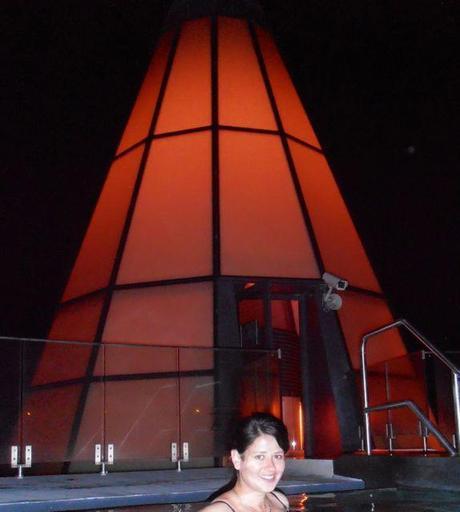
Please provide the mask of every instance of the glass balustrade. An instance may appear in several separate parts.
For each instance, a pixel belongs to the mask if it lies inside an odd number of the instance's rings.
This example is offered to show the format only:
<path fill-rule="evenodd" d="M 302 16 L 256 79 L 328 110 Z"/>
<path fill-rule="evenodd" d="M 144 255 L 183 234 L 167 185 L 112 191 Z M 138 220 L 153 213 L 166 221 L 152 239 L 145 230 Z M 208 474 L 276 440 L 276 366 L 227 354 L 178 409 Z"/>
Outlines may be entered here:
<path fill-rule="evenodd" d="M 8 475 L 15 473 L 11 468 L 11 446 L 19 447 L 22 442 L 22 417 L 21 413 L 22 407 L 21 401 L 22 397 L 21 393 L 22 383 L 22 353 L 23 345 L 6 339 L 2 349 L 2 357 L 0 361 L 0 467 L 3 474 Z M 20 453 L 16 454 L 19 458 Z"/>
<path fill-rule="evenodd" d="M 162 468 L 173 468 L 171 460 L 171 443 L 177 441 L 179 436 L 179 383 L 178 352 L 175 348 L 163 347 L 137 346 L 104 344 L 105 372 L 105 416 L 104 420 L 105 442 L 105 451 L 110 444 L 114 446 L 114 463 L 112 469 L 123 470 Z"/>
<path fill-rule="evenodd" d="M 420 351 L 368 366 L 369 406 L 381 405 L 387 402 L 397 402 L 409 400 L 415 403 L 421 411 L 444 435 L 450 443 L 455 429 L 452 393 L 452 374 L 448 368 L 426 351 Z M 382 449 L 392 451 L 444 451 L 440 444 L 421 423 L 412 411 L 405 407 L 371 413 L 370 418 L 373 443 L 374 449 Z"/>
<path fill-rule="evenodd" d="M 388 385 L 388 370 L 386 362 L 381 362 L 368 367 L 368 376 L 369 406 L 379 405 L 388 401 L 390 395 Z M 374 449 L 381 450 L 392 449 L 391 422 L 391 411 L 373 412 L 370 416 L 370 423 L 373 437 Z"/>
<path fill-rule="evenodd" d="M 180 408 L 180 443 L 188 443 L 190 450 L 190 462 L 186 465 L 195 467 L 214 465 L 213 459 L 217 458 L 221 460 L 227 452 L 227 446 L 229 427 L 237 416 L 259 410 L 271 410 L 279 413 L 280 398 L 278 391 L 277 358 L 275 353 L 246 350 L 209 350 L 186 348 L 179 350 L 180 365 L 179 398 Z"/>
<path fill-rule="evenodd" d="M 454 437 L 455 429 L 455 421 L 453 405 L 453 389 L 452 372 L 429 352 L 425 354 L 426 360 L 429 383 L 428 394 L 430 402 L 432 414 L 437 427 L 450 443 L 456 444 Z M 458 367 L 460 362 L 458 353 L 446 354 Z"/>
<path fill-rule="evenodd" d="M 86 470 L 94 466 L 94 446 L 102 442 L 103 410 L 103 368 L 97 346 L 85 343 L 56 343 L 24 341 L 23 346 L 22 427 L 22 444 L 32 446 L 32 463 L 41 467 L 44 472 L 51 473 L 66 471 Z"/>
<path fill-rule="evenodd" d="M 423 353 L 419 351 L 389 360 L 387 364 L 387 375 L 390 401 L 395 402 L 409 400 L 415 403 L 426 417 L 430 418 L 430 410 L 427 400 L 426 371 Z M 414 413 L 406 407 L 390 410 L 393 435 L 393 444 L 395 449 L 425 451 L 429 448 L 426 444 L 427 434 Z"/>
<path fill-rule="evenodd" d="M 277 353 L 272 351 L 206 348 L 148 346 L 144 345 L 25 340 L 3 338 L 5 356 L 2 363 L 0 422 L 0 462 L 2 474 L 13 474 L 11 467 L 11 446 L 18 446 L 19 463 L 25 463 L 25 446 L 32 446 L 32 468 L 28 469 L 29 474 L 47 474 L 101 471 L 104 464 L 109 471 L 173 468 L 177 466 L 177 459 L 182 460 L 182 467 L 209 467 L 223 464 L 230 426 L 236 417 L 257 410 L 268 410 L 280 415 L 279 374 Z M 175 445 L 175 456 L 171 449 Z"/>

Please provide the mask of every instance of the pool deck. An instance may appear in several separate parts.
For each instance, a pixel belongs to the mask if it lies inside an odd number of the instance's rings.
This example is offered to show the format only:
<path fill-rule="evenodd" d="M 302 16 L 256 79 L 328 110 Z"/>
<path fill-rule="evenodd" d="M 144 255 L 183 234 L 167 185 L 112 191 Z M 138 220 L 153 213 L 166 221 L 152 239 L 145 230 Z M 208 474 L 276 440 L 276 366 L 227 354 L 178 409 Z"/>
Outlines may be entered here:
<path fill-rule="evenodd" d="M 454 456 L 404 456 L 376 455 L 371 457 L 363 455 L 344 455 L 334 461 L 335 471 L 340 474 L 349 476 L 362 478 L 366 484 L 366 488 L 398 487 L 403 488 L 433 489 L 452 492 L 460 492 L 460 456 Z"/>
<path fill-rule="evenodd" d="M 47 512 L 96 509 L 125 506 L 172 503 L 189 503 L 206 501 L 210 495 L 229 482 L 231 471 L 227 468 L 211 468 L 209 469 L 186 469 L 180 472 L 171 470 L 113 473 L 103 476 L 96 474 L 83 474 L 40 476 L 32 476 L 19 479 L 12 477 L 0 478 L 0 511 L 17 512 Z M 359 479 L 334 475 L 326 467 L 314 474 L 308 474 L 298 468 L 288 473 L 277 487 L 289 495 L 303 493 L 319 493 L 363 489 L 365 484 Z"/>

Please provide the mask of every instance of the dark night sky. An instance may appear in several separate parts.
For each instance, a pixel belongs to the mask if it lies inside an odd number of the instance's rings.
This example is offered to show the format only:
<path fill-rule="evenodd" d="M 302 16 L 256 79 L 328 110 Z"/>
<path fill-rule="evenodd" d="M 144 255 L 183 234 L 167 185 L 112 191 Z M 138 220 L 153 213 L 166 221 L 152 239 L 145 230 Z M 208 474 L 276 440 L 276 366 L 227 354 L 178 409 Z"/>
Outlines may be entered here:
<path fill-rule="evenodd" d="M 460 311 L 460 261 L 459 168 L 460 72 L 456 61 L 460 40 L 454 0 L 261 0 L 280 47 L 366 247 L 368 254 L 396 315 L 406 317 L 443 348 L 457 348 Z M 74 259 L 110 161 L 120 138 L 170 0 L 36 0 L 28 2 L 2 2 L 0 17 L 6 24 L 2 46 L 2 109 L 0 217 L 1 254 L 0 335 L 44 336 Z"/>

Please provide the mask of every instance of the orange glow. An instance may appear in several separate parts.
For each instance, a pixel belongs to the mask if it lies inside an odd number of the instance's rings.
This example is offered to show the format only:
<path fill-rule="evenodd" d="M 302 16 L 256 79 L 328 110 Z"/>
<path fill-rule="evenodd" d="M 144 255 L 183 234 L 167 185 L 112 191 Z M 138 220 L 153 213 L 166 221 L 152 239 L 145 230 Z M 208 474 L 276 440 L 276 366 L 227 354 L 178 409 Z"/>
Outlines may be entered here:
<path fill-rule="evenodd" d="M 213 346 L 213 307 L 212 284 L 208 283 L 198 283 L 194 284 L 178 285 L 117 291 L 114 294 L 103 337 L 105 342 L 138 342 L 158 345 L 203 346 Z"/>
<path fill-rule="evenodd" d="M 106 383 L 106 439 L 115 444 L 116 454 L 116 460 L 120 463 L 134 463 L 136 459 L 141 460 L 144 468 L 147 460 L 153 467 L 159 460 L 163 462 L 170 458 L 171 442 L 176 442 L 179 438 L 179 433 L 177 428 L 179 411 L 178 406 L 178 377 L 129 381 L 110 381 Z"/>
<path fill-rule="evenodd" d="M 301 401 L 299 399 L 298 410 L 298 419 L 299 439 L 299 449 L 303 449 L 304 443 L 304 433 L 303 414 L 303 410 Z"/>
<path fill-rule="evenodd" d="M 288 133 L 306 142 L 319 148 L 319 143 L 288 73 L 279 54 L 275 44 L 271 35 L 261 28 L 257 28 L 257 33 L 265 63 L 284 129 Z"/>
<path fill-rule="evenodd" d="M 429 418 L 437 421 L 427 401 L 425 364 L 419 353 L 413 353 L 368 366 L 369 405 L 376 405 L 388 401 L 413 400 Z M 394 432 L 398 434 L 394 444 L 396 448 L 413 448 L 419 445 L 420 439 L 418 420 L 410 410 L 401 409 L 391 411 L 391 422 L 393 426 Z M 386 424 L 389 416 L 385 413 L 381 414 L 375 413 L 371 415 L 372 431 L 378 448 L 386 447 L 387 443 L 384 438 Z M 380 339 L 376 339 L 374 343 L 380 343 Z M 436 443 L 431 443 L 431 447 L 435 447 Z M 377 438 L 381 435 L 381 440 Z"/>
<path fill-rule="evenodd" d="M 426 409 L 426 391 L 424 387 L 425 376 L 424 369 L 419 366 L 419 372 L 417 372 L 417 367 L 407 355 L 406 357 L 398 358 L 389 361 L 387 366 L 389 383 L 390 399 L 394 401 L 409 399 L 420 405 L 422 409 Z"/>
<path fill-rule="evenodd" d="M 54 389 L 38 390 L 29 390 L 24 396 L 24 409 L 32 414 L 23 416 L 23 435 L 27 442 L 33 446 L 33 457 L 34 463 L 49 462 L 61 463 L 67 459 L 67 449 L 73 420 L 82 388 L 82 385 L 72 385 Z M 94 444 L 90 444 L 88 438 L 86 448 L 81 447 L 83 458 L 90 460 L 94 453 Z"/>
<path fill-rule="evenodd" d="M 215 408 L 214 395 L 215 383 L 212 376 L 201 376 L 187 377 L 181 376 L 180 381 L 181 407 L 181 436 L 188 441 L 193 452 L 193 457 L 215 457 L 215 452 L 214 439 L 215 439 L 213 427 L 214 423 Z"/>
<path fill-rule="evenodd" d="M 222 268 L 223 274 L 291 277 L 319 277 L 318 270 L 279 137 L 277 136 L 221 131 L 220 137 L 221 236 Z"/>
<path fill-rule="evenodd" d="M 98 355 L 98 367 L 104 370 L 106 375 L 117 375 L 144 374 L 166 372 L 177 372 L 177 351 L 175 348 L 163 347 L 141 346 L 126 346 L 107 343 L 103 343 Z"/>
<path fill-rule="evenodd" d="M 324 156 L 294 142 L 289 143 L 303 193 L 324 262 L 326 271 L 342 276 L 355 286 L 375 291 L 381 290 L 370 265 L 358 235 Z"/>
<path fill-rule="evenodd" d="M 118 149 L 117 154 L 132 146 L 134 144 L 147 137 L 152 120 L 155 107 L 171 43 L 172 33 L 167 33 L 160 39 L 159 43 L 149 67 L 141 89 L 138 96 L 122 138 Z"/>
<path fill-rule="evenodd" d="M 212 274 L 212 257 L 211 168 L 211 145 L 209 132 L 197 133 L 156 140 L 152 146 L 131 226 L 117 281 L 119 283 L 125 283 L 156 280 L 170 278 Z"/>
<path fill-rule="evenodd" d="M 257 320 L 257 326 L 262 327 L 265 325 L 264 312 L 264 304 L 262 299 L 245 299 L 239 301 L 238 306 L 238 315 L 240 326 Z"/>
<path fill-rule="evenodd" d="M 47 343 L 44 348 L 40 361 L 33 377 L 32 384 L 34 386 L 74 379 L 85 378 L 90 359 L 93 349 L 92 345 L 77 343 L 72 345 L 68 344 L 61 344 Z M 26 354 L 28 351 L 29 345 L 26 349 Z"/>
<path fill-rule="evenodd" d="M 290 302 L 291 304 L 291 308 L 294 320 L 295 328 L 297 335 L 300 335 L 300 327 L 299 308 L 298 301 L 296 300 L 292 300 Z"/>
<path fill-rule="evenodd" d="M 140 161 L 144 147 L 139 147 L 114 162 L 110 170 L 94 212 L 88 229 L 62 299 L 64 301 L 107 286 L 111 275 L 116 253 L 125 221 Z"/>
<path fill-rule="evenodd" d="M 360 369 L 360 346 L 363 335 L 394 320 L 384 299 L 375 298 L 361 294 L 352 292 L 343 292 L 343 306 L 338 312 L 340 321 L 345 337 L 352 365 L 354 369 Z M 374 342 L 370 341 L 368 348 L 368 364 L 371 365 L 387 359 L 404 355 L 406 352 L 403 342 L 397 330 L 391 330 L 380 335 Z"/>
<path fill-rule="evenodd" d="M 303 495 L 300 501 L 299 502 L 300 507 L 298 507 L 302 509 L 306 503 L 308 499 L 308 496 L 307 495 Z"/>
<path fill-rule="evenodd" d="M 282 395 L 282 418 L 288 430 L 290 445 L 288 456 L 293 457 L 299 457 L 300 452 L 303 448 L 303 425 L 300 424 L 299 419 L 300 398 L 297 396 L 289 396 Z"/>
<path fill-rule="evenodd" d="M 103 303 L 103 297 L 100 293 L 99 295 L 94 296 L 61 306 L 56 314 L 50 331 L 48 336 L 50 339 L 63 340 L 92 341 L 96 333 L 99 318 Z"/>
<path fill-rule="evenodd" d="M 212 370 L 214 367 L 214 353 L 212 350 L 187 348 L 184 348 L 179 351 L 179 367 L 181 372 L 189 371 L 204 370 Z"/>
<path fill-rule="evenodd" d="M 271 321 L 273 329 L 278 329 L 290 332 L 296 332 L 296 327 L 293 309 L 297 309 L 297 301 L 281 300 L 271 300 Z"/>
<path fill-rule="evenodd" d="M 210 35 L 210 20 L 205 18 L 184 23 L 162 106 L 157 126 L 155 132 L 160 133 L 202 126 L 211 124 Z"/>
<path fill-rule="evenodd" d="M 72 461 L 82 461 L 94 460 L 94 445 L 103 442 L 103 430 L 104 424 L 103 420 L 104 408 L 104 388 L 102 383 L 94 383 L 90 385 L 86 398 L 84 410 L 79 427 L 77 440 L 73 452 Z M 72 465 L 70 465 L 69 472 L 72 472 Z"/>
<path fill-rule="evenodd" d="M 218 44 L 219 63 L 218 67 L 219 105 L 219 123 L 223 124 L 277 130 L 274 117 L 255 53 L 247 25 L 245 20 L 222 17 L 219 18 L 218 35 L 219 39 Z"/>
<path fill-rule="evenodd" d="M 340 430 L 338 422 L 336 405 L 333 398 L 332 394 L 321 397 L 321 400 L 316 400 L 314 413 L 315 417 L 313 437 L 315 442 L 315 457 L 324 458 L 335 458 L 338 454 L 342 453 L 341 438 Z"/>

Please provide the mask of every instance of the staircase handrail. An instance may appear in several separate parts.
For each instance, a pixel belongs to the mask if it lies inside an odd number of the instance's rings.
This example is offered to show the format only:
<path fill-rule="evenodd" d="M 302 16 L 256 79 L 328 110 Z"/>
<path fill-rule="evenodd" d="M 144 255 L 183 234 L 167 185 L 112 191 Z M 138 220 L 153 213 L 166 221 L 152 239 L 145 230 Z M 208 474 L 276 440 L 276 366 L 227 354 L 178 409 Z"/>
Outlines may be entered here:
<path fill-rule="evenodd" d="M 375 412 L 400 408 L 407 408 L 412 411 L 426 428 L 429 431 L 436 437 L 442 446 L 448 451 L 451 456 L 456 455 L 455 447 L 451 445 L 444 435 L 437 428 L 423 413 L 419 407 L 411 400 L 401 400 L 403 401 L 391 402 L 387 402 L 378 405 L 367 407 L 365 411 L 368 412 Z"/>
<path fill-rule="evenodd" d="M 453 397 L 454 407 L 456 447 L 457 455 L 460 455 L 460 371 L 455 364 L 451 361 L 424 336 L 409 322 L 404 319 L 399 319 L 391 323 L 385 325 L 368 333 L 363 336 L 360 349 L 361 355 L 361 366 L 363 393 L 363 410 L 364 414 L 365 444 L 365 450 L 367 455 L 371 455 L 371 443 L 370 422 L 369 413 L 372 412 L 369 408 L 369 398 L 367 368 L 367 354 L 366 350 L 369 339 L 389 330 L 399 327 L 404 327 L 439 360 L 450 370 L 452 375 Z"/>

